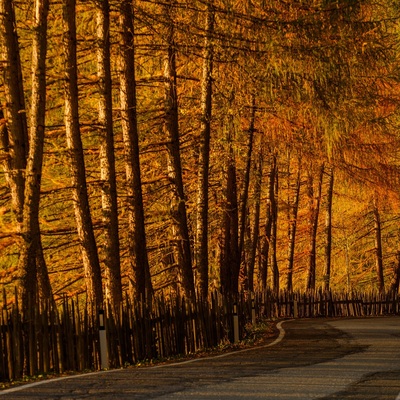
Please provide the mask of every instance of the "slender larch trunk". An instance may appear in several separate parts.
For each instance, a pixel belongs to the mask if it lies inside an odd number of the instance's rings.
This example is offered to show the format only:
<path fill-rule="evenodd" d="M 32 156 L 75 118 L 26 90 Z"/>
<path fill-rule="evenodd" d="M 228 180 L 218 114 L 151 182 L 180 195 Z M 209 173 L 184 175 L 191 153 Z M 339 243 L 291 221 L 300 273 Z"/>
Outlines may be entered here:
<path fill-rule="evenodd" d="M 192 259 L 185 198 L 182 171 L 178 114 L 177 72 L 176 67 L 176 51 L 174 35 L 174 23 L 172 16 L 174 0 L 170 0 L 164 7 L 164 11 L 167 19 L 167 29 L 166 33 L 167 53 L 164 62 L 165 104 L 165 123 L 164 125 L 168 140 L 167 148 L 168 152 L 168 174 L 171 185 L 172 195 L 170 211 L 174 224 L 178 257 L 178 263 L 180 267 L 182 290 L 187 297 L 192 298 L 195 296 L 194 278 L 192 267 Z"/>
<path fill-rule="evenodd" d="M 317 187 L 317 192 L 314 198 L 313 181 L 313 177 L 311 172 L 309 173 L 308 184 L 308 193 L 310 205 L 309 208 L 310 215 L 309 238 L 309 262 L 306 286 L 307 290 L 315 290 L 316 278 L 316 251 L 317 235 L 319 215 L 320 206 L 322 190 L 322 186 L 324 170 L 324 165 L 322 165 L 320 169 L 320 173 L 318 178 Z"/>
<path fill-rule="evenodd" d="M 325 247 L 325 263 L 324 276 L 323 289 L 328 292 L 330 289 L 331 267 L 332 261 L 331 255 L 332 253 L 332 207 L 333 197 L 334 179 L 334 175 L 333 168 L 331 168 L 327 171 L 328 175 L 328 189 L 326 198 L 325 217 L 325 238 L 326 242 Z"/>
<path fill-rule="evenodd" d="M 110 28 L 109 5 L 108 0 L 104 0 L 96 2 L 97 8 L 97 73 L 99 86 L 98 124 L 100 132 L 100 139 L 101 143 L 100 152 L 100 159 L 102 190 L 102 207 L 104 228 L 103 247 L 105 274 L 105 296 L 113 308 L 117 309 L 122 300 L 122 288 L 121 279 L 119 229 L 117 195 L 114 147 L 112 90 L 111 70 L 110 63 L 111 59 L 110 54 L 110 41 L 109 32 Z"/>
<path fill-rule="evenodd" d="M 201 90 L 201 120 L 199 149 L 198 168 L 197 211 L 195 246 L 195 257 L 197 273 L 197 285 L 201 298 L 206 299 L 208 295 L 209 264 L 208 259 L 208 246 L 209 184 L 210 141 L 211 129 L 212 107 L 212 86 L 213 54 L 212 35 L 214 28 L 214 16 L 213 3 L 211 0 L 207 6 L 206 31 L 204 41 L 204 51 L 203 72 Z"/>
<path fill-rule="evenodd" d="M 129 237 L 128 241 L 130 262 L 132 267 L 134 292 L 136 300 L 151 301 L 153 291 L 147 252 L 147 242 L 146 237 L 141 175 L 139 144 L 139 136 L 137 120 L 136 80 L 135 71 L 134 30 L 132 1 L 124 0 L 120 4 L 120 16 L 119 20 L 120 40 L 119 69 L 121 116 L 124 147 L 124 157 L 125 161 L 127 205 L 128 211 Z"/>
<path fill-rule="evenodd" d="M 101 272 L 92 222 L 87 190 L 85 166 L 82 141 L 80 132 L 78 94 L 77 53 L 76 23 L 75 19 L 76 13 L 76 0 L 63 0 L 63 39 L 65 74 L 64 80 L 65 84 L 64 92 L 65 98 L 65 119 L 66 137 L 72 188 L 72 198 L 74 207 L 76 224 L 81 250 L 88 300 L 92 307 L 98 308 L 102 307 L 103 296 Z"/>

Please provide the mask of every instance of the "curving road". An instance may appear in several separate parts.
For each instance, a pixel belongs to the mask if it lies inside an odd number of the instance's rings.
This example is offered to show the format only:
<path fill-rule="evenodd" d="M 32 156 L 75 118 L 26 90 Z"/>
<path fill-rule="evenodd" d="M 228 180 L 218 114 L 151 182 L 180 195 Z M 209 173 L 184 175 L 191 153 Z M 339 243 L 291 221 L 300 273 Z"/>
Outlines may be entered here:
<path fill-rule="evenodd" d="M 153 367 L 123 369 L 44 381 L 0 392 L 0 397 L 9 399 L 74 400 L 94 399 L 98 400 L 125 399 L 234 399 L 325 399 L 400 400 L 400 317 L 382 317 L 359 319 L 318 319 L 285 321 L 281 326 L 281 335 L 266 346 L 225 354 L 215 357 Z"/>

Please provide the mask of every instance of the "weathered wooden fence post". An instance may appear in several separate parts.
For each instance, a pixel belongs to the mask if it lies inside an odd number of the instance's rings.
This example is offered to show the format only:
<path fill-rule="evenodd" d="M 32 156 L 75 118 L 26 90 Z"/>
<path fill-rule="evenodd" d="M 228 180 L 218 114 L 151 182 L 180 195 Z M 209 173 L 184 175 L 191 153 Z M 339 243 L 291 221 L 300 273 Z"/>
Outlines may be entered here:
<path fill-rule="evenodd" d="M 298 318 L 298 302 L 296 298 L 294 298 L 293 303 L 293 316 L 294 318 Z"/>

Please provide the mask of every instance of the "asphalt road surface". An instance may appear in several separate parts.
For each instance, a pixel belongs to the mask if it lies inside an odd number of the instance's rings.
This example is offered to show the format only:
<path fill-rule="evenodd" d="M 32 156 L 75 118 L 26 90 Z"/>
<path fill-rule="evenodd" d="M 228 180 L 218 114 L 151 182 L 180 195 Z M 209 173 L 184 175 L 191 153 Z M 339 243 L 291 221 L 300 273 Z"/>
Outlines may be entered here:
<path fill-rule="evenodd" d="M 251 399 L 321 399 L 400 400 L 400 317 L 381 317 L 360 319 L 314 319 L 286 321 L 280 325 L 280 336 L 262 347 L 243 350 L 210 358 L 199 359 L 153 367 L 123 369 L 50 380 L 0 391 L 0 397 L 10 399 L 50 400 L 123 399 L 214 399 L 246 400 Z"/>

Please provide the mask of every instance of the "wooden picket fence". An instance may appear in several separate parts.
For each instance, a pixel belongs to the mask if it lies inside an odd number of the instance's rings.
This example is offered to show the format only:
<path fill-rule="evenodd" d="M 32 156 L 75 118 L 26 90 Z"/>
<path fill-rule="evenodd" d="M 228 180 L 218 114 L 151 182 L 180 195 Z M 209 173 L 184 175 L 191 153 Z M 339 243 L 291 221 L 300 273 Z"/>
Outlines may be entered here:
<path fill-rule="evenodd" d="M 400 314 L 400 301 L 398 293 L 358 292 L 349 293 L 345 292 L 340 293 L 317 291 L 318 292 L 294 293 L 283 292 L 278 295 L 269 292 L 256 294 L 256 305 L 262 309 L 257 312 L 258 316 L 263 316 L 271 318 L 303 318 L 326 317 L 363 317 L 372 316 L 395 315 Z"/>
<path fill-rule="evenodd" d="M 227 298 L 216 292 L 211 294 L 208 301 L 190 302 L 179 296 L 168 298 L 161 296 L 154 299 L 151 309 L 144 304 L 133 304 L 129 297 L 125 300 L 118 313 L 112 313 L 107 306 L 104 311 L 109 363 L 110 368 L 186 355 L 226 344 L 234 341 L 233 322 L 234 309 L 238 311 L 239 337 L 243 339 L 252 320 L 288 318 L 341 317 L 359 317 L 400 314 L 399 294 L 314 292 L 310 293 L 293 293 L 283 292 L 278 295 L 268 291 L 254 294 L 243 293 L 234 298 Z M 12 381 L 27 376 L 52 373 L 57 374 L 69 371 L 99 370 L 101 366 L 98 316 L 90 312 L 78 299 L 65 298 L 55 306 L 49 303 L 33 305 L 24 315 L 18 307 L 18 303 L 8 304 L 4 301 L 0 318 L 0 381 Z"/>

